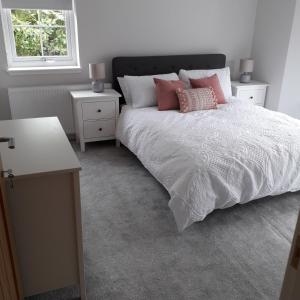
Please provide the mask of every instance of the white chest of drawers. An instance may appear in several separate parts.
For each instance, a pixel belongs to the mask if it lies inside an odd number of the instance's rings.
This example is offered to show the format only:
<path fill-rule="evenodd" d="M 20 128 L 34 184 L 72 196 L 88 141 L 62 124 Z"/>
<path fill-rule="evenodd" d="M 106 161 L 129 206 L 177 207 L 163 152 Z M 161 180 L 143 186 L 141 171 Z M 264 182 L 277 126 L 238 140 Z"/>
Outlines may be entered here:
<path fill-rule="evenodd" d="M 250 101 L 254 104 L 256 105 L 263 106 L 265 105 L 265 101 L 268 84 L 263 82 L 253 81 L 247 84 L 238 82 L 239 81 L 232 81 L 231 83 L 233 95 L 234 96 L 242 100 Z"/>
<path fill-rule="evenodd" d="M 77 142 L 80 142 L 81 150 L 83 153 L 85 150 L 85 143 L 91 142 L 115 139 L 115 134 L 116 124 L 119 114 L 119 98 L 122 96 L 114 90 L 107 90 L 103 93 L 95 93 L 92 91 L 87 90 L 83 91 L 70 91 L 73 101 L 73 110 L 75 123 L 76 137 Z"/>
<path fill-rule="evenodd" d="M 0 121 L 0 136 L 15 137 L 15 149 L 9 149 L 6 143 L 0 143 L 0 154 L 4 171 L 10 169 L 14 176 L 12 182 L 5 174 L 6 186 L 7 206 L 12 225 L 12 230 L 16 246 L 16 255 L 20 271 L 21 284 L 24 296 L 27 297 L 76 284 L 81 287 L 81 299 L 86 299 L 85 293 L 83 255 L 80 190 L 79 176 L 80 164 L 70 144 L 60 123 L 56 117 L 42 118 Z"/>

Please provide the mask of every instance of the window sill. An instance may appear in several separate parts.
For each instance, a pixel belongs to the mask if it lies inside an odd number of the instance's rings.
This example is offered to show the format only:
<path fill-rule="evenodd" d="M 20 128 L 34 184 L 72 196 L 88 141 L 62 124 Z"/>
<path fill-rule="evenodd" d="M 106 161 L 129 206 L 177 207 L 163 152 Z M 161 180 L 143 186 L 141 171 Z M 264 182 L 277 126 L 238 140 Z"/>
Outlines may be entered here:
<path fill-rule="evenodd" d="M 79 66 L 65 66 L 61 67 L 22 67 L 18 68 L 16 67 L 8 68 L 7 71 L 10 75 L 25 75 L 44 74 L 57 74 L 76 73 L 80 73 L 83 69 Z"/>

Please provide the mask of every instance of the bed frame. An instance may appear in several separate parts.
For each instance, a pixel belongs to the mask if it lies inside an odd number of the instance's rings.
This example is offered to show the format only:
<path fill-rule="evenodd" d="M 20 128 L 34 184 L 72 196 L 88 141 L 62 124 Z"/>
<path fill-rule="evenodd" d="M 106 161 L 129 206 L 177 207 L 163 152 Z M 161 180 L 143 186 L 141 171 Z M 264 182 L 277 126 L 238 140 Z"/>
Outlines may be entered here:
<path fill-rule="evenodd" d="M 115 57 L 112 61 L 112 82 L 113 88 L 122 94 L 122 92 L 118 83 L 117 77 L 123 77 L 124 75 L 139 76 L 144 75 L 163 74 L 175 72 L 175 73 L 179 73 L 180 69 L 190 70 L 195 69 L 211 69 L 224 68 L 226 63 L 226 56 L 223 54 L 199 54 L 197 55 L 183 55 L 161 56 L 151 56 L 129 57 Z M 124 99 L 122 96 L 120 103 L 121 105 L 125 103 Z"/>

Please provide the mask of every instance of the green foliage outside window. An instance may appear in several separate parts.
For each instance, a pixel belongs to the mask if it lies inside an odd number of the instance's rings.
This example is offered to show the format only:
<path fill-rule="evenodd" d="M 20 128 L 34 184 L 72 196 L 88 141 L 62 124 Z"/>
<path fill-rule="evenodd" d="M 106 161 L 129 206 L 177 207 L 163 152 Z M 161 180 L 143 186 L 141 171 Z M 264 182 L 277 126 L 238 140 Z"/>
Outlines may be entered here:
<path fill-rule="evenodd" d="M 17 56 L 65 56 L 68 54 L 65 22 L 65 17 L 63 11 L 49 10 L 12 10 L 11 13 Z"/>

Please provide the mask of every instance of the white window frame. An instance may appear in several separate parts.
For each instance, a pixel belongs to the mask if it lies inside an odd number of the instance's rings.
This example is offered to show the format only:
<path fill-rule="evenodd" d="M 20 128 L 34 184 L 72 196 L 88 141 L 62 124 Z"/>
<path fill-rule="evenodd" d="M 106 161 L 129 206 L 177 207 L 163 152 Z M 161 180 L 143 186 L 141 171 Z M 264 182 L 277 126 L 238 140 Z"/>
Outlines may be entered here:
<path fill-rule="evenodd" d="M 65 23 L 67 43 L 68 55 L 66 56 L 51 56 L 21 57 L 17 56 L 16 49 L 11 13 L 11 9 L 2 8 L 1 13 L 3 26 L 3 30 L 5 42 L 7 58 L 8 71 L 16 69 L 17 70 L 22 70 L 20 69 L 28 70 L 37 68 L 40 69 L 66 68 L 67 69 L 71 67 L 80 68 L 78 49 L 77 32 L 76 22 L 75 15 L 74 11 L 68 10 L 63 11 L 65 18 Z"/>

